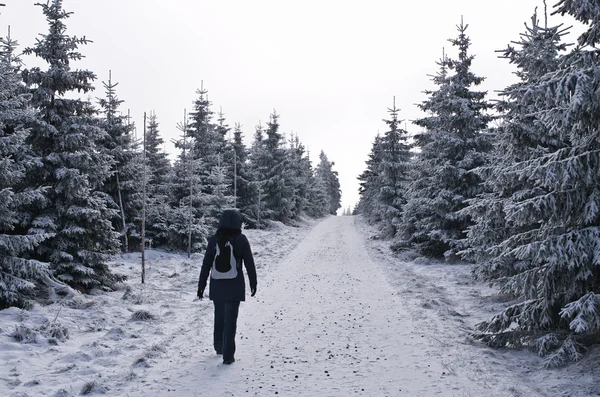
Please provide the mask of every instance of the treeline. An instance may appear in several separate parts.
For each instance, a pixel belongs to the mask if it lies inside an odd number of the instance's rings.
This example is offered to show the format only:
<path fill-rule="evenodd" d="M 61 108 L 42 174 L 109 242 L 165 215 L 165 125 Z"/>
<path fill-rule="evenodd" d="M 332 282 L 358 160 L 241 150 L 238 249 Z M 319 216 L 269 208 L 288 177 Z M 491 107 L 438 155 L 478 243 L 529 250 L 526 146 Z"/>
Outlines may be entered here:
<path fill-rule="evenodd" d="M 359 177 L 361 200 L 355 211 L 380 227 L 382 237 L 392 238 L 392 250 L 413 250 L 422 256 L 450 260 L 460 259 L 475 262 L 474 277 L 499 286 L 501 293 L 514 299 L 509 306 L 477 327 L 473 337 L 495 347 L 533 346 L 541 355 L 547 355 L 547 365 L 552 366 L 580 359 L 587 346 L 600 342 L 600 89 L 600 10 L 595 0 L 562 0 L 555 6 L 554 15 L 571 15 L 587 27 L 574 46 L 562 41 L 568 29 L 561 25 L 548 27 L 547 14 L 541 23 L 536 12 L 519 39 L 500 52 L 501 56 L 517 67 L 518 82 L 502 90 L 500 100 L 494 103 L 486 99 L 486 93 L 475 89 L 484 80 L 472 72 L 467 25 L 459 24 L 457 37 L 451 40 L 455 56 L 445 56 L 437 63 L 439 70 L 432 80 L 436 88 L 426 91 L 427 99 L 418 105 L 426 116 L 414 122 L 420 129 L 412 142 L 398 122 L 398 108 L 389 109 L 388 132 L 375 138 L 365 172 Z"/>
<path fill-rule="evenodd" d="M 196 252 L 204 248 L 208 235 L 214 232 L 220 212 L 225 208 L 235 207 L 242 213 L 248 228 L 262 227 L 275 220 L 292 225 L 304 216 L 319 217 L 336 213 L 341 199 L 338 175 L 325 154 L 321 151 L 318 164 L 313 168 L 306 149 L 295 134 L 286 140 L 280 129 L 279 117 L 274 110 L 267 124 L 256 128 L 252 145 L 246 148 L 241 126 L 229 127 L 222 112 L 214 115 L 205 89 L 200 89 L 188 115 L 179 127 L 181 134 L 176 143 L 179 153 L 173 165 L 164 151 L 157 115 L 150 114 L 143 127 L 145 140 L 134 138 L 134 126 L 120 110 L 122 104 L 111 78 L 104 84 L 105 95 L 94 104 L 79 97 L 91 93 L 96 76 L 92 71 L 73 68 L 73 62 L 82 58 L 79 48 L 88 40 L 67 35 L 65 21 L 71 14 L 63 9 L 61 0 L 40 4 L 50 29 L 23 53 L 45 61 L 46 67 L 26 68 L 16 53 L 17 43 L 9 37 L 0 40 L 0 308 L 12 306 L 27 307 L 34 298 L 39 299 L 74 288 L 84 291 L 94 288 L 111 289 L 124 278 L 111 272 L 106 262 L 116 253 L 140 249 L 143 220 L 146 241 L 153 247 Z"/>

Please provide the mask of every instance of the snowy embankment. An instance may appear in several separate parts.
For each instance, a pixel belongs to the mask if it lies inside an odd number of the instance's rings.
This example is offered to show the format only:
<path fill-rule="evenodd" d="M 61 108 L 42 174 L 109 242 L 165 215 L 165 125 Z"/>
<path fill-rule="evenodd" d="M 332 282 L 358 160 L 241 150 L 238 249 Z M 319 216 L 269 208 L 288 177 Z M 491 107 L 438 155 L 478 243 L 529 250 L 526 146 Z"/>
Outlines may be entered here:
<path fill-rule="evenodd" d="M 527 350 L 495 349 L 488 348 L 468 336 L 477 324 L 488 319 L 511 303 L 495 289 L 473 280 L 471 273 L 473 264 L 447 264 L 424 259 L 420 257 L 403 260 L 393 257 L 389 249 L 389 241 L 368 239 L 367 245 L 371 256 L 384 270 L 388 279 L 411 312 L 411 322 L 424 333 L 429 332 L 432 343 L 438 347 L 437 353 L 442 359 L 445 371 L 444 376 L 470 379 L 481 388 L 477 393 L 457 392 L 455 396 L 524 396 L 588 397 L 600 396 L 600 349 L 594 349 L 580 362 L 556 369 L 543 369 L 544 359 Z M 357 220 L 357 225 L 365 237 L 377 234 L 375 229 Z"/>
<path fill-rule="evenodd" d="M 139 284 L 140 262 L 138 254 L 125 255 L 112 264 L 119 272 L 130 275 L 126 286 L 120 291 L 78 297 L 28 311 L 13 309 L 0 311 L 0 397 L 97 395 L 124 396 L 316 396 L 373 396 L 531 397 L 544 396 L 583 397 L 600 395 L 597 371 L 598 351 L 588 355 L 584 361 L 558 370 L 541 370 L 541 360 L 528 351 L 491 350 L 467 337 L 473 325 L 505 306 L 492 289 L 471 281 L 468 265 L 445 265 L 422 261 L 402 262 L 390 255 L 386 242 L 367 239 L 372 231 L 355 217 L 332 217 L 297 229 L 280 226 L 270 231 L 247 231 L 258 265 L 258 295 L 241 305 L 238 328 L 236 363 L 225 367 L 212 348 L 212 303 L 194 299 L 202 254 L 192 258 L 150 250 L 146 285 Z"/>
<path fill-rule="evenodd" d="M 159 361 L 174 365 L 189 358 L 193 352 L 208 352 L 212 340 L 204 340 L 200 345 L 196 339 L 200 329 L 209 328 L 212 320 L 212 306 L 208 300 L 199 301 L 195 299 L 200 266 L 203 255 L 194 255 L 189 259 L 184 255 L 151 250 L 146 253 L 147 263 L 146 284 L 140 284 L 141 262 L 140 253 L 123 255 L 110 264 L 115 271 L 126 275 L 130 278 L 121 290 L 109 293 L 99 292 L 91 296 L 81 295 L 46 306 L 37 305 L 28 311 L 12 308 L 0 312 L 0 396 L 14 397 L 94 395 L 126 396 L 123 389 L 140 391 L 132 395 L 144 396 L 145 384 L 156 382 L 154 367 Z M 259 274 L 277 262 L 294 248 L 310 230 L 314 223 L 307 223 L 298 229 L 276 224 L 269 230 L 260 231 L 250 230 L 246 231 L 252 245 Z"/>

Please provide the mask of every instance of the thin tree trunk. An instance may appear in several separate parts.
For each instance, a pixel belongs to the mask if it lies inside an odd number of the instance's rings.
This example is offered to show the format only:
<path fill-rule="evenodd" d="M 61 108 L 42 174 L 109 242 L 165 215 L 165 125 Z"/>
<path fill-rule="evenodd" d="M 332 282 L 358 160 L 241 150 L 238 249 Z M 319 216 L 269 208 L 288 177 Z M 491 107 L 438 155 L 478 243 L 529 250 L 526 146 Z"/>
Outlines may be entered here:
<path fill-rule="evenodd" d="M 129 252 L 128 244 L 128 240 L 126 224 L 124 206 L 123 204 L 122 193 L 120 185 L 119 173 L 119 169 L 117 168 L 116 176 L 117 184 L 118 196 L 120 209 L 122 222 L 122 233 L 124 240 L 124 251 L 125 253 Z"/>
<path fill-rule="evenodd" d="M 234 145 L 233 155 L 234 153 L 234 208 L 238 209 L 237 208 L 237 154 Z"/>
<path fill-rule="evenodd" d="M 192 234 L 193 206 L 193 194 L 194 190 L 193 179 L 193 166 L 192 159 L 187 161 L 188 171 L 188 176 L 190 179 L 190 194 L 189 198 L 188 219 L 188 242 L 187 253 L 189 259 L 191 256 Z M 188 110 L 184 109 L 184 121 L 183 125 L 184 143 L 184 149 L 186 145 L 187 125 L 187 111 Z M 190 158 L 191 156 L 191 150 L 190 152 Z"/>
<path fill-rule="evenodd" d="M 260 184 L 259 183 L 258 200 L 258 209 L 257 224 L 257 228 L 260 229 L 260 224 L 261 206 L 261 191 L 262 189 Z"/>
<path fill-rule="evenodd" d="M 145 263 L 145 235 L 146 201 L 146 112 L 144 112 L 143 139 L 143 201 L 142 212 L 141 235 L 141 254 L 142 266 L 141 283 L 144 284 L 145 282 L 145 274 L 146 270 Z"/>

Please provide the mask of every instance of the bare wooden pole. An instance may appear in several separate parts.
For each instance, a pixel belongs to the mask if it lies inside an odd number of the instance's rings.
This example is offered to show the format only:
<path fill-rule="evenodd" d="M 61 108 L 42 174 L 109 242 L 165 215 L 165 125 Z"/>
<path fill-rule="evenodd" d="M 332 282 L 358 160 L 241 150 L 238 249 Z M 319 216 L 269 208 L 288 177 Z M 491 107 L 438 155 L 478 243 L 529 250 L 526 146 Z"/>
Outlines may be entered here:
<path fill-rule="evenodd" d="M 122 230 L 121 234 L 122 234 L 124 241 L 123 240 L 124 246 L 124 251 L 125 253 L 129 252 L 127 230 L 125 216 L 124 207 L 121 188 L 120 185 L 119 171 L 119 167 L 117 166 L 116 178 L 118 194 L 119 203 L 121 215 L 122 223 Z"/>
<path fill-rule="evenodd" d="M 190 194 L 189 198 L 188 219 L 188 242 L 187 253 L 189 259 L 191 256 L 192 234 L 193 212 L 193 197 L 194 191 L 193 176 L 193 167 L 192 158 L 187 163 L 189 167 L 188 170 L 188 174 L 190 181 Z M 185 137 L 187 134 L 187 111 L 188 110 L 184 109 L 184 120 L 183 125 L 184 143 L 186 138 Z M 191 152 L 190 155 L 191 158 Z"/>
<path fill-rule="evenodd" d="M 145 270 L 146 272 L 145 263 L 145 229 L 146 207 L 146 112 L 144 112 L 143 129 L 143 201 L 142 212 L 141 235 L 141 252 L 142 268 L 141 283 L 144 284 L 145 282 Z"/>
<path fill-rule="evenodd" d="M 238 209 L 237 208 L 237 154 L 235 148 L 235 146 L 233 146 L 234 166 L 234 208 Z"/>
<path fill-rule="evenodd" d="M 124 204 L 121 185 L 120 180 L 120 169 L 117 164 L 115 176 L 116 174 L 117 191 L 120 211 L 122 227 L 121 235 L 123 236 L 123 247 L 125 253 L 129 252 L 129 248 L 126 223 L 125 215 Z M 108 85 L 112 91 L 112 72 L 113 71 L 109 70 L 109 74 Z M 109 113 L 107 114 L 108 122 L 110 127 L 114 126 L 113 125 L 113 120 Z"/>

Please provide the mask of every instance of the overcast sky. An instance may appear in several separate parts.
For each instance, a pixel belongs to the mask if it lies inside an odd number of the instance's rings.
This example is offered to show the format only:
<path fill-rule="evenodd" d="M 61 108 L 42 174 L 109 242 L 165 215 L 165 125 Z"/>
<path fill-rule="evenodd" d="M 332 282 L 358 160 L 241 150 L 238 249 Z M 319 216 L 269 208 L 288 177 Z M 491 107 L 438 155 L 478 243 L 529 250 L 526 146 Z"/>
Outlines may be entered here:
<path fill-rule="evenodd" d="M 358 175 L 362 172 L 375 135 L 386 130 L 383 121 L 395 95 L 401 118 L 408 120 L 408 132 L 415 133 L 418 129 L 409 121 L 422 116 L 415 104 L 425 99 L 422 90 L 432 88 L 429 75 L 437 71 L 436 61 L 440 58 L 444 47 L 451 58 L 457 53 L 446 40 L 457 36 L 456 27 L 463 14 L 472 43 L 471 52 L 476 55 L 472 71 L 487 78 L 483 86 L 491 95 L 514 81 L 514 68 L 494 52 L 517 38 L 537 5 L 543 10 L 542 0 L 439 0 L 417 1 L 383 0 L 302 0 L 64 0 L 64 8 L 75 13 L 67 22 L 67 34 L 87 37 L 94 42 L 80 49 L 87 58 L 72 66 L 94 70 L 98 77 L 94 97 L 104 96 L 100 81 L 108 80 L 108 71 L 112 70 L 113 81 L 119 82 L 118 96 L 125 101 L 123 111 L 129 109 L 140 131 L 144 111 L 155 111 L 161 124 L 162 137 L 168 142 L 177 136 L 176 124 L 182 120 L 184 108 L 190 109 L 202 80 L 216 112 L 221 106 L 229 124 L 242 123 L 248 145 L 259 120 L 265 123 L 274 108 L 279 112 L 282 133 L 295 132 L 309 149 L 314 165 L 322 149 L 335 164 L 343 190 L 342 207 L 354 206 L 358 199 Z M 48 30 L 40 7 L 34 7 L 35 0 L 2 0 L 0 28 L 11 25 L 12 37 L 19 41 L 20 49 L 32 45 L 39 34 Z M 573 24 L 565 18 L 551 17 L 550 22 Z M 26 67 L 38 62 L 25 57 Z M 165 149 L 175 153 L 170 142 Z M 567 40 L 576 41 L 572 33 Z M 557 0 L 549 0 L 550 7 Z"/>

